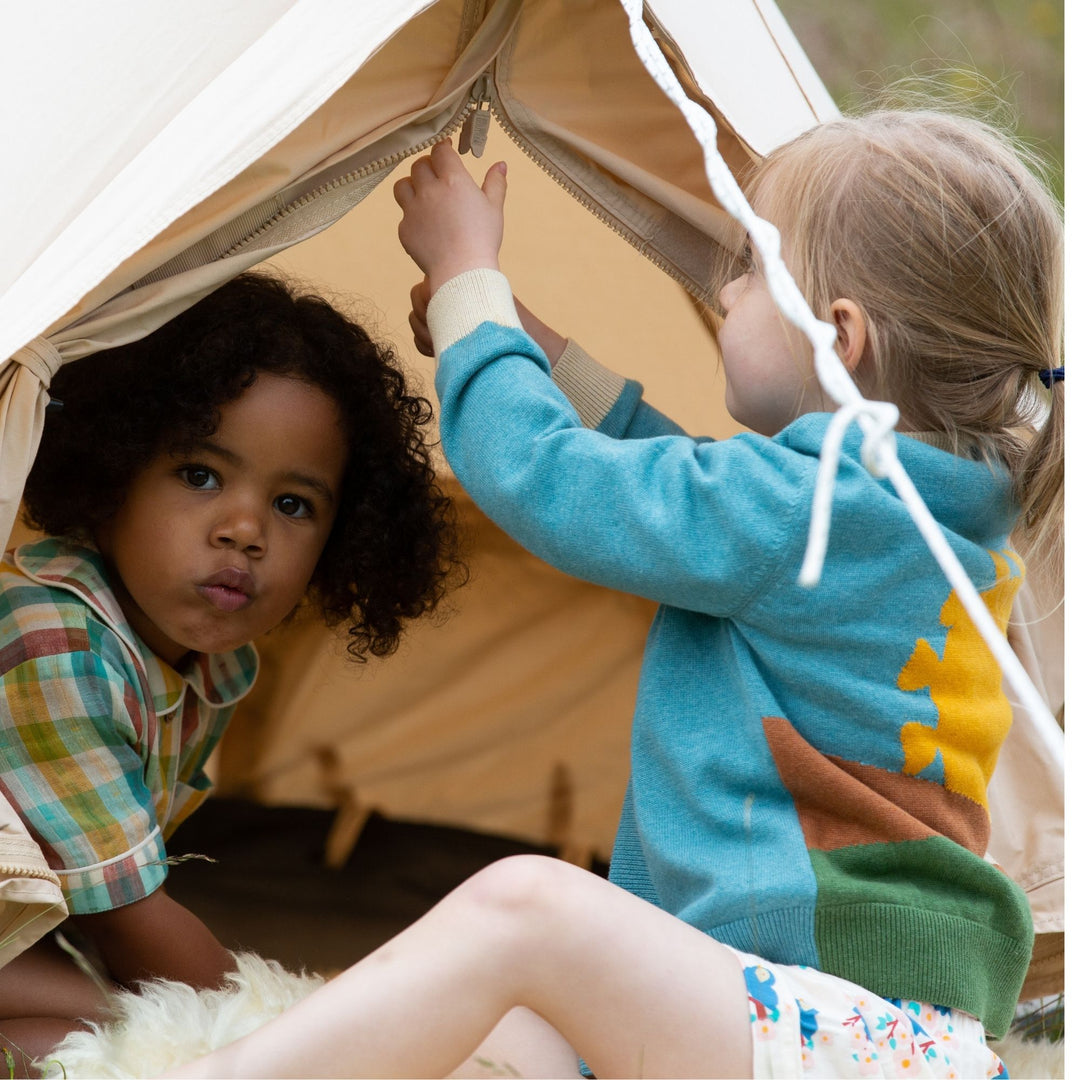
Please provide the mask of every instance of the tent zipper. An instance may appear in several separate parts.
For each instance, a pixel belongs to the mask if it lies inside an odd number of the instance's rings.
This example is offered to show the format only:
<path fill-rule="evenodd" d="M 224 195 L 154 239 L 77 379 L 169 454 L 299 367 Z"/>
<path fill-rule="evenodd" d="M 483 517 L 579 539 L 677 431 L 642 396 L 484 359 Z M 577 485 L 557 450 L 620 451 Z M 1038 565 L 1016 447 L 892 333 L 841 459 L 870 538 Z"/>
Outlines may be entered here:
<path fill-rule="evenodd" d="M 403 151 L 377 159 L 317 187 L 281 207 L 256 228 L 231 245 L 219 258 L 226 258 L 237 254 L 291 214 L 343 186 L 394 167 L 402 161 L 429 148 L 460 131 L 457 150 L 479 158 L 484 152 L 492 115 L 518 149 L 560 187 L 644 257 L 672 278 L 692 296 L 708 306 L 712 300 L 710 292 L 657 252 L 607 210 L 595 199 L 555 168 L 516 128 L 501 105 L 490 68 L 480 74 L 471 87 L 467 101 L 456 116 L 435 134 Z"/>
<path fill-rule="evenodd" d="M 407 149 L 372 161 L 359 168 L 334 178 L 294 199 L 276 211 L 256 228 L 234 243 L 218 257 L 227 258 L 237 254 L 250 244 L 290 215 L 339 188 L 356 182 L 381 171 L 389 170 L 408 158 L 433 146 L 456 133 L 471 115 L 477 104 L 470 95 L 469 101 L 450 122 L 433 135 Z"/>
<path fill-rule="evenodd" d="M 321 185 L 280 208 L 257 228 L 235 243 L 219 257 L 226 258 L 237 253 L 286 217 L 339 188 L 395 166 L 402 161 L 450 137 L 464 125 L 469 127 L 468 144 L 478 158 L 482 154 L 491 115 L 486 109 L 482 120 L 474 119 L 481 112 L 484 89 L 490 85 L 490 76 L 486 70 L 473 84 L 468 101 L 456 116 L 436 134 L 404 151 L 378 159 Z M 474 0 L 462 10 L 461 44 L 468 41 L 484 18 L 486 5 L 482 0 Z"/>
<path fill-rule="evenodd" d="M 473 92 L 477 114 L 485 103 L 501 128 L 520 151 L 560 187 L 615 233 L 628 243 L 640 254 L 674 280 L 696 299 L 708 305 L 712 302 L 711 293 L 654 250 L 634 232 L 612 215 L 594 198 L 553 167 L 526 139 L 513 124 L 505 112 L 495 91 L 493 78 L 486 71 L 474 85 Z"/>
<path fill-rule="evenodd" d="M 461 128 L 457 148 L 461 155 L 469 153 L 478 158 L 482 157 L 486 146 L 492 112 L 492 100 L 493 96 L 492 81 L 489 72 L 485 71 L 475 82 L 470 93 L 470 100 L 465 118 Z"/>

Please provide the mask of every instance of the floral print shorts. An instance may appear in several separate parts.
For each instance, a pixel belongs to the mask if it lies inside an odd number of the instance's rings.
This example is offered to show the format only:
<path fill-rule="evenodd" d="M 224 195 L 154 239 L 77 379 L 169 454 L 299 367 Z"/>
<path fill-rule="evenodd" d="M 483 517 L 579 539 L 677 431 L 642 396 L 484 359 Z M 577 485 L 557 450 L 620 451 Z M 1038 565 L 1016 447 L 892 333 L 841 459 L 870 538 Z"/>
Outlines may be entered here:
<path fill-rule="evenodd" d="M 879 1077 L 962 1078 L 1008 1077 L 1003 1063 L 987 1045 L 982 1023 L 967 1013 L 913 1001 L 882 998 L 840 978 L 807 967 L 776 964 L 736 950 L 747 985 L 755 1078 L 834 1077 Z"/>

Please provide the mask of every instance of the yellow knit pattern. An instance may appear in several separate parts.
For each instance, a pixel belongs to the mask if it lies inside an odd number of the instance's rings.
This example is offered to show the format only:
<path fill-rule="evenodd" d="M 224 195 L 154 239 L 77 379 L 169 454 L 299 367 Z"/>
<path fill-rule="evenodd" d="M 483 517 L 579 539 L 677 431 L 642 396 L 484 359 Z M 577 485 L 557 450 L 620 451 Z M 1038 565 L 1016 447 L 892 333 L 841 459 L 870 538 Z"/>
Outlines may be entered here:
<path fill-rule="evenodd" d="M 900 737 L 905 756 L 904 773 L 915 776 L 933 762 L 939 751 L 944 765 L 945 786 L 987 807 L 987 786 L 1000 748 L 1011 723 L 1011 707 L 1003 691 L 1001 668 L 953 590 L 940 610 L 940 623 L 948 629 L 940 657 L 926 639 L 919 639 L 911 656 L 899 675 L 897 685 L 903 691 L 917 691 L 927 687 L 939 714 L 936 726 L 913 722 L 902 726 Z M 998 627 L 1004 632 L 1016 593 L 1023 580 L 1023 563 L 1014 551 L 990 552 L 996 568 L 996 584 L 981 594 Z"/>

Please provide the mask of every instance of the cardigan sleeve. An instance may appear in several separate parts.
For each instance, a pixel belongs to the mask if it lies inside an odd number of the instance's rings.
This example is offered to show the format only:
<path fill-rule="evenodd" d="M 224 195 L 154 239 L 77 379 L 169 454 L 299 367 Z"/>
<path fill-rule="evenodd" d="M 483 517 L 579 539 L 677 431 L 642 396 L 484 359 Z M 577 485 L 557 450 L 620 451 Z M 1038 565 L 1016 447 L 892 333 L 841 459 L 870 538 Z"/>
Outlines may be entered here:
<path fill-rule="evenodd" d="M 644 438 L 685 433 L 679 425 L 643 400 L 643 388 L 639 382 L 627 379 L 598 362 L 571 338 L 552 371 L 552 379 L 575 408 L 584 425 L 615 438 Z"/>
<path fill-rule="evenodd" d="M 436 376 L 443 444 L 452 469 L 481 509 L 534 554 L 564 571 L 590 581 L 705 614 L 733 615 L 771 579 L 778 560 L 790 561 L 793 538 L 806 532 L 790 528 L 792 517 L 805 509 L 806 478 L 816 464 L 761 436 L 738 436 L 722 442 L 697 441 L 679 433 L 644 435 L 644 428 L 660 425 L 659 414 L 642 406 L 639 392 L 607 382 L 606 397 L 615 399 L 596 430 L 582 425 L 582 416 L 554 382 L 544 352 L 520 329 L 509 286 L 498 272 L 483 270 L 461 275 L 437 290 L 427 313 L 439 361 Z M 602 430 L 622 400 L 627 405 L 618 433 Z"/>

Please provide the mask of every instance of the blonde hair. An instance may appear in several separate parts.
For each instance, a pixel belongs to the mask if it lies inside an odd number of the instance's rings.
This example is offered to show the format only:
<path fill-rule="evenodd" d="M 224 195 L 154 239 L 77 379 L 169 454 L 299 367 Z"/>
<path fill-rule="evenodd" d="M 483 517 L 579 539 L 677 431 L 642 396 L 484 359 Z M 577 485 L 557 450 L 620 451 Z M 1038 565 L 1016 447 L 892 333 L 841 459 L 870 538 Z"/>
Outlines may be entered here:
<path fill-rule="evenodd" d="M 756 209 L 780 228 L 786 261 L 817 317 L 828 320 L 831 302 L 845 296 L 860 305 L 866 320 L 868 352 L 856 375 L 865 395 L 894 401 L 909 429 L 945 434 L 957 449 L 970 446 L 1009 469 L 1020 510 L 1018 535 L 1026 552 L 1057 558 L 1063 513 L 1064 435 L 1063 382 L 1044 391 L 1038 373 L 1063 364 L 1063 226 L 1060 206 L 1011 140 L 983 121 L 933 110 L 883 110 L 820 125 L 772 153 L 754 170 L 745 187 Z"/>

